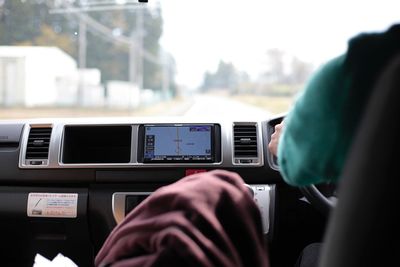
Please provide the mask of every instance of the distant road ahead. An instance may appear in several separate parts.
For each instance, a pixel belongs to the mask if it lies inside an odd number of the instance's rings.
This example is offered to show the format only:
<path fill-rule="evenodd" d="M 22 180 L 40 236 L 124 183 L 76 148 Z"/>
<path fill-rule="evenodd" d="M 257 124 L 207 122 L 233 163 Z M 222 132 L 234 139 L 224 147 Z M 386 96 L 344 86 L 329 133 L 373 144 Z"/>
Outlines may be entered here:
<path fill-rule="evenodd" d="M 178 108 L 175 110 L 171 110 L 168 115 L 182 115 L 186 117 L 216 118 L 221 118 L 244 119 L 248 120 L 259 119 L 266 119 L 270 117 L 271 113 L 263 109 L 246 104 L 227 98 L 221 96 L 207 95 L 198 95 L 194 97 L 192 104 L 186 104 L 185 107 Z"/>

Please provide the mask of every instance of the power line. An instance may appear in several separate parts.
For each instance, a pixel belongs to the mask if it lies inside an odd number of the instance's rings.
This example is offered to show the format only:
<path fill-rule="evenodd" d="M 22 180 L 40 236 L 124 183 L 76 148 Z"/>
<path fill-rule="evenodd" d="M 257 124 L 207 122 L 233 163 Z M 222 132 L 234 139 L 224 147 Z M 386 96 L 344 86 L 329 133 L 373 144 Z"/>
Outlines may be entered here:
<path fill-rule="evenodd" d="M 89 15 L 85 14 L 85 10 L 82 8 L 75 8 L 68 7 L 64 8 L 52 9 L 49 12 L 52 14 L 71 14 L 77 16 L 78 20 L 82 20 L 90 27 L 89 30 L 93 30 L 98 33 L 106 37 L 109 41 L 120 44 L 127 45 L 128 47 L 136 45 L 136 41 L 132 37 L 128 37 L 124 35 L 117 35 L 119 36 L 113 34 L 113 30 L 100 23 Z M 153 63 L 159 65 L 163 65 L 160 61 L 157 56 L 155 56 L 146 50 L 144 48 L 142 52 L 144 58 L 149 61 Z M 114 5 L 114 7 L 119 7 L 118 11 L 119 10 L 130 9 L 130 7 L 120 6 Z M 141 4 L 137 4 L 139 5 L 135 5 L 135 9 L 139 6 L 144 6 Z M 100 11 L 105 11 L 105 9 Z M 110 8 L 111 6 L 106 7 Z"/>
<path fill-rule="evenodd" d="M 128 10 L 145 9 L 146 7 L 142 5 L 137 5 L 130 4 L 128 5 L 114 5 L 94 6 L 87 6 L 77 7 L 59 8 L 55 8 L 50 10 L 49 13 L 52 14 L 60 14 L 71 13 L 92 12 L 110 11 L 119 10 Z"/>
<path fill-rule="evenodd" d="M 86 67 L 86 30 L 96 33 L 115 44 L 121 44 L 127 46 L 129 49 L 129 78 L 131 82 L 136 82 L 139 88 L 142 89 L 143 85 L 143 59 L 163 67 L 163 91 L 167 91 L 169 80 L 168 73 L 168 62 L 164 56 L 163 60 L 148 51 L 143 47 L 143 38 L 144 26 L 142 9 L 147 7 L 141 3 L 134 3 L 132 2 L 128 5 L 116 5 L 115 2 L 106 1 L 86 2 L 87 6 L 75 7 L 70 4 L 65 5 L 61 8 L 54 8 L 49 10 L 49 14 L 70 14 L 76 17 L 79 21 L 80 28 L 79 63 L 80 67 L 82 68 Z M 128 10 L 133 9 L 137 10 L 136 30 L 131 32 L 131 36 L 130 37 L 123 35 L 115 35 L 113 29 L 109 28 L 87 14 L 85 13 L 94 11 L 101 12 L 113 10 Z"/>

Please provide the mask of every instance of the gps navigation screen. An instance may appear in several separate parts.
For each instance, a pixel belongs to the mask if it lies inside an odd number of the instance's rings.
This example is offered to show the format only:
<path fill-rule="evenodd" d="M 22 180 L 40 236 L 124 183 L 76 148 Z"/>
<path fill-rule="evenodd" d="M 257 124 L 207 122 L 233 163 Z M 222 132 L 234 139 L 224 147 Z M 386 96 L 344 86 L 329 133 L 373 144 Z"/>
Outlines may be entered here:
<path fill-rule="evenodd" d="M 144 162 L 209 162 L 213 160 L 212 145 L 212 125 L 185 125 L 183 126 L 145 126 L 144 133 Z"/>

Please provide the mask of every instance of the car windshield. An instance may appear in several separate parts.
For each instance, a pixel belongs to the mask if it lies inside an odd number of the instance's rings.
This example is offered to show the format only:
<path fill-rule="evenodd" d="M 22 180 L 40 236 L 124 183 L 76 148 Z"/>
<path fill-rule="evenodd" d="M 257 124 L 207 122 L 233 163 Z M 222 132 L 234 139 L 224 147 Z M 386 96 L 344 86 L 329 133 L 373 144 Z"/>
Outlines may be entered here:
<path fill-rule="evenodd" d="M 250 0 L 246 1 L 218 0 L 149 0 L 145 3 L 140 3 L 136 0 L 0 0 L 0 119 L 56 117 L 139 116 L 265 116 L 286 112 L 313 72 L 326 61 L 345 52 L 348 40 L 360 32 L 383 31 L 398 21 L 399 1 L 350 1 L 346 0 L 334 1 L 307 0 L 295 1 Z"/>

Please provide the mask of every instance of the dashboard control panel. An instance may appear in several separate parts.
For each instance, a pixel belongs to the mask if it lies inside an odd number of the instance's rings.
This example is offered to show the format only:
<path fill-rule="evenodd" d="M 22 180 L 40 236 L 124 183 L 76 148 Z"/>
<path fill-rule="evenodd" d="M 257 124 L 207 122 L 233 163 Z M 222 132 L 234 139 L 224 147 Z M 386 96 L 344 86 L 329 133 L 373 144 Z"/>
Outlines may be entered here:
<path fill-rule="evenodd" d="M 193 167 L 198 168 L 207 167 L 211 168 L 220 167 L 224 168 L 235 167 L 257 167 L 264 166 L 263 121 L 196 121 L 187 122 L 159 119 L 148 120 L 140 119 L 134 121 L 113 119 L 96 121 L 92 119 L 87 122 L 83 119 L 64 119 L 56 121 L 35 122 L 27 122 L 22 133 L 19 163 L 19 168 L 35 169 L 40 168 L 124 168 Z"/>

